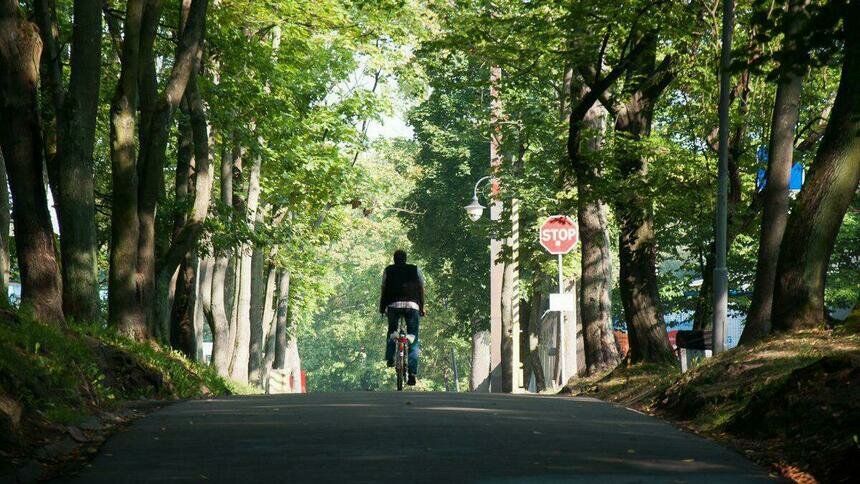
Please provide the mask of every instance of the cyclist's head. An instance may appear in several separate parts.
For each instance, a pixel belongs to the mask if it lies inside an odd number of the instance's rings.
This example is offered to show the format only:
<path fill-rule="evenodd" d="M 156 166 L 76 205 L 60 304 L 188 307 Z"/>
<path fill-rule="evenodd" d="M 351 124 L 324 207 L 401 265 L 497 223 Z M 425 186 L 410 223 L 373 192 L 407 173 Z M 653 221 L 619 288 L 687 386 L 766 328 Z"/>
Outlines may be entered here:
<path fill-rule="evenodd" d="M 403 250 L 399 249 L 394 252 L 394 256 L 393 256 L 395 264 L 405 264 L 407 260 L 407 253 Z"/>

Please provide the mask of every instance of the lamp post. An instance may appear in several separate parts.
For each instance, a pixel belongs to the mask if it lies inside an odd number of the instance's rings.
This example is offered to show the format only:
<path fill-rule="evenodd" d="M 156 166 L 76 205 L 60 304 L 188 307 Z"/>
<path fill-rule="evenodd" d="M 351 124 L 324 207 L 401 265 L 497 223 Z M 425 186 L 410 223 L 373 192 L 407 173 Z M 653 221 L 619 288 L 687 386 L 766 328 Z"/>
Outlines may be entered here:
<path fill-rule="evenodd" d="M 728 141 L 731 74 L 729 70 L 731 65 L 731 48 L 734 20 L 734 0 L 724 0 L 723 5 L 721 61 L 720 72 L 719 137 L 718 194 L 716 207 L 715 240 L 716 254 L 715 269 L 713 275 L 713 353 L 717 354 L 725 350 L 725 328 L 727 316 L 728 292 L 728 273 L 726 265 L 727 242 Z"/>
<path fill-rule="evenodd" d="M 502 336 L 501 319 L 501 301 L 503 270 L 503 264 L 498 262 L 502 249 L 502 241 L 494 238 L 490 242 L 490 364 L 488 377 L 490 392 L 502 392 L 501 371 L 501 340 Z M 478 187 L 484 182 L 488 180 L 492 181 L 493 189 L 495 195 L 498 186 L 493 176 L 489 175 L 481 178 L 474 185 L 472 202 L 464 208 L 470 220 L 476 222 L 481 218 L 485 207 L 481 205 L 478 196 Z M 501 201 L 490 197 L 490 219 L 494 221 L 498 220 L 501 212 Z"/>
<path fill-rule="evenodd" d="M 471 221 L 476 222 L 481 218 L 483 211 L 486 207 L 482 206 L 479 201 L 477 193 L 478 188 L 481 183 L 493 177 L 490 176 L 485 176 L 477 181 L 474 187 L 472 200 L 470 204 L 464 207 L 468 217 Z"/>
<path fill-rule="evenodd" d="M 513 199 L 511 207 L 512 231 L 510 237 L 503 240 L 491 239 L 490 248 L 490 299 L 491 353 L 490 392 L 508 391 L 502 379 L 502 366 L 509 363 L 511 371 L 510 391 L 515 391 L 522 386 L 521 369 L 519 363 L 519 335 L 520 331 L 519 320 L 518 263 L 518 203 Z M 474 185 L 472 201 L 463 208 L 471 221 L 476 222 L 482 217 L 485 206 L 481 205 L 478 195 L 478 187 L 487 180 L 493 180 L 494 193 L 498 188 L 493 176 L 489 175 L 481 178 Z M 507 329 L 502 328 L 502 311 L 504 307 L 502 288 L 506 270 L 512 271 L 508 283 L 512 286 L 508 306 L 511 327 Z M 509 268 L 497 261 L 501 255 L 503 242 L 509 244 L 513 253 Z M 491 220 L 498 221 L 501 211 L 501 202 L 491 198 Z M 504 331 L 508 332 L 510 354 L 502 355 Z"/>

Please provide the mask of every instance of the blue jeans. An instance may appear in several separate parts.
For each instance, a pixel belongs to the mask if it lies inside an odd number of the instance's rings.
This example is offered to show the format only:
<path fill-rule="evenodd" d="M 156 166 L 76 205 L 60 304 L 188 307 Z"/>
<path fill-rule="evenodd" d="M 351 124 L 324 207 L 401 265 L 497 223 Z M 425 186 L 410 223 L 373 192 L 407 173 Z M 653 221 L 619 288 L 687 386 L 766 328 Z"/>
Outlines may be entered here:
<path fill-rule="evenodd" d="M 419 311 L 414 309 L 387 308 L 388 322 L 388 331 L 386 335 L 387 346 L 386 347 L 386 360 L 393 361 L 396 348 L 395 342 L 390 339 L 391 333 L 396 332 L 398 328 L 398 323 L 401 316 L 405 319 L 407 327 L 407 333 L 415 336 L 414 342 L 409 345 L 408 364 L 408 370 L 410 374 L 417 374 L 418 367 L 419 347 L 419 328 L 420 318 Z"/>

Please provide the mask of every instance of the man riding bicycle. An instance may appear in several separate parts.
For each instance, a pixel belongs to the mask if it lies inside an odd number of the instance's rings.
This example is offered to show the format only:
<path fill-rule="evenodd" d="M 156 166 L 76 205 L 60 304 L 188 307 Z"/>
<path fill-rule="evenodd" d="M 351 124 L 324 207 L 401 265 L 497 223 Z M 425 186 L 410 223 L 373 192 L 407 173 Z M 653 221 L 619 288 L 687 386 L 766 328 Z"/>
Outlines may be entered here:
<path fill-rule="evenodd" d="M 425 315 L 424 304 L 424 278 L 417 266 L 406 263 L 407 255 L 402 249 L 394 252 L 394 264 L 387 266 L 383 274 L 379 310 L 382 315 L 388 314 L 388 323 L 387 342 L 385 358 L 389 367 L 394 366 L 395 341 L 393 335 L 396 335 L 400 318 L 404 318 L 406 322 L 408 335 L 415 337 L 409 349 L 408 362 L 408 385 L 415 385 L 418 366 L 419 346 L 418 334 L 419 330 L 420 317 Z"/>

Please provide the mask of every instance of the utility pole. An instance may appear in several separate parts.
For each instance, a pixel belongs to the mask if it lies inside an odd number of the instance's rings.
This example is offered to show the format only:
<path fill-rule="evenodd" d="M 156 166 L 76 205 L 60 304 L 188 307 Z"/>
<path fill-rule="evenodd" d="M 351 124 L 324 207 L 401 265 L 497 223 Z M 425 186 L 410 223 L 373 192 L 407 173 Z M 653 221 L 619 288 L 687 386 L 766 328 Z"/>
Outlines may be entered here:
<path fill-rule="evenodd" d="M 490 242 L 490 323 L 491 345 L 490 380 L 490 391 L 497 393 L 502 391 L 502 360 L 501 342 L 503 337 L 501 312 L 502 282 L 504 269 L 503 264 L 498 261 L 502 251 L 503 240 L 493 238 Z M 503 206 L 499 196 L 500 188 L 495 176 L 501 168 L 502 158 L 500 153 L 501 141 L 501 128 L 500 124 L 502 107 L 499 89 L 501 78 L 501 67 L 493 66 L 490 70 L 490 101 L 491 105 L 490 120 L 490 170 L 493 177 L 491 191 L 492 202 L 490 208 L 490 221 L 498 221 L 501 216 Z"/>
<path fill-rule="evenodd" d="M 723 0 L 722 38 L 720 76 L 719 123 L 719 140 L 718 193 L 716 208 L 715 238 L 716 254 L 713 287 L 713 353 L 717 354 L 724 351 L 728 298 L 728 276 L 726 264 L 727 244 L 728 139 L 729 123 L 731 49 L 734 18 L 734 0 Z"/>

